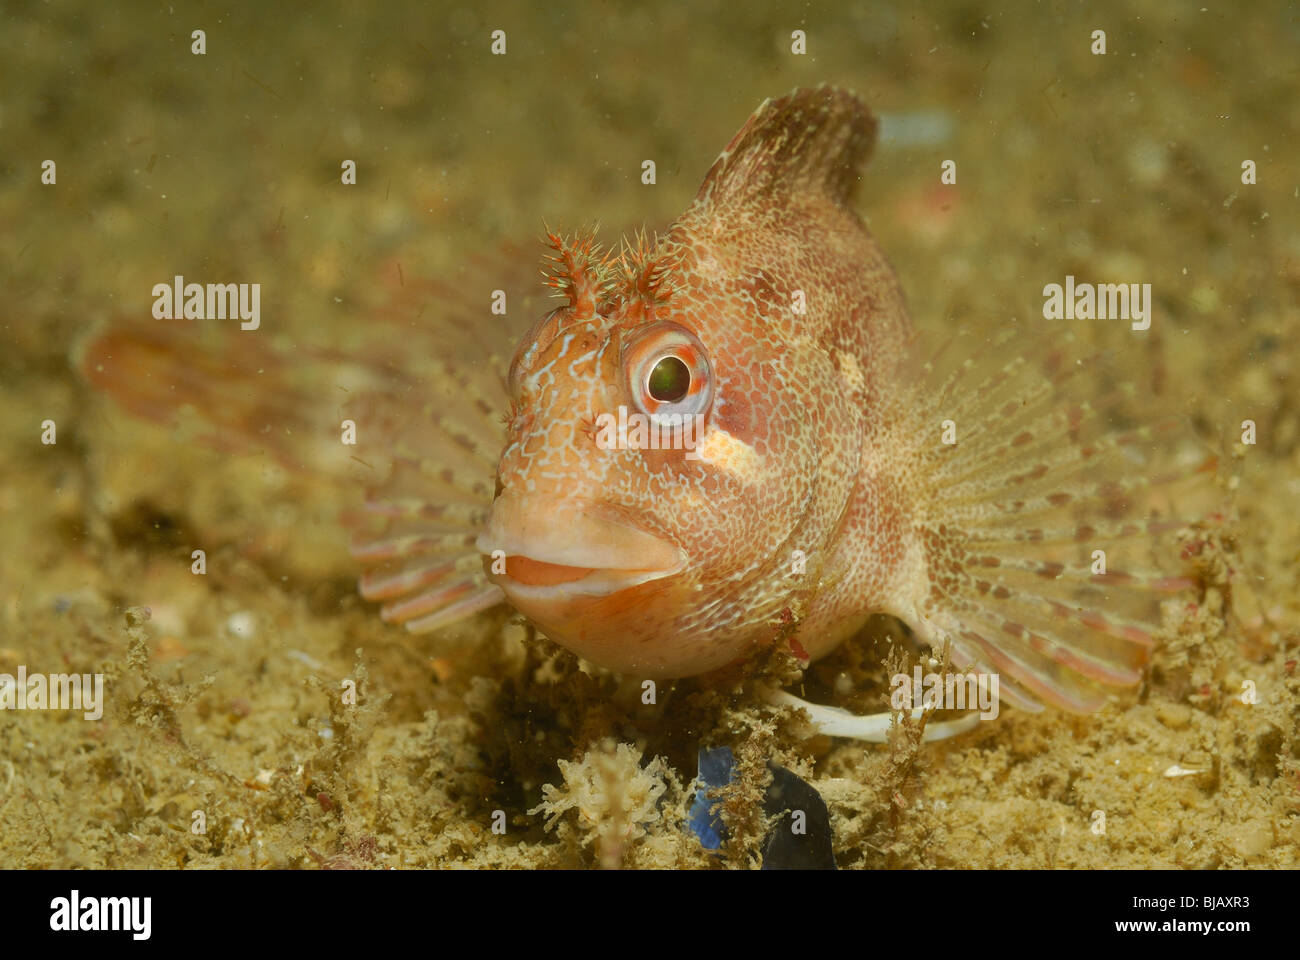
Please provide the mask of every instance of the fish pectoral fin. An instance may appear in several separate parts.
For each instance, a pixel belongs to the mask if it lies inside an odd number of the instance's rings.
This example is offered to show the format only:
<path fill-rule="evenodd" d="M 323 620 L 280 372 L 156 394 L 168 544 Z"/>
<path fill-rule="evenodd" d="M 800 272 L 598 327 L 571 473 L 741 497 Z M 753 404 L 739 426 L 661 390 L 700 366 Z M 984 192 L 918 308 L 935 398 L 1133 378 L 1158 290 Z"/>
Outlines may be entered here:
<path fill-rule="evenodd" d="M 498 457 L 505 442 L 506 378 L 511 353 L 528 317 L 541 314 L 543 290 L 534 280 L 535 262 L 526 252 L 505 248 L 496 254 L 466 259 L 443 276 L 425 280 L 397 275 L 399 282 L 390 303 L 371 318 L 359 350 L 348 356 L 349 365 L 369 375 L 352 377 L 340 413 L 354 420 L 364 441 L 364 465 L 374 468 L 362 510 L 346 513 L 343 520 L 351 533 L 351 553 L 364 569 L 359 588 L 363 598 L 381 604 L 380 616 L 415 633 L 431 632 L 505 602 L 503 591 L 488 580 L 476 542 L 487 526 L 493 498 Z M 511 292 L 511 311 L 484 324 L 477 291 L 485 288 Z"/>
<path fill-rule="evenodd" d="M 1189 424 L 1177 414 L 1117 430 L 1104 413 L 1112 398 L 1081 392 L 1084 384 L 1101 379 L 1103 353 L 1069 360 L 1070 347 L 1037 342 L 1010 328 L 975 356 L 946 360 L 954 368 L 929 380 L 929 422 L 949 424 L 953 438 L 920 446 L 926 516 L 917 520 L 913 539 L 924 546 L 925 574 L 914 587 L 915 616 L 908 621 L 935 650 L 950 642 L 953 665 L 999 678 L 999 698 L 1020 709 L 1039 710 L 1044 704 L 1079 714 L 1101 709 L 1117 691 L 1136 688 L 1161 637 L 1165 601 L 1197 588 L 1198 580 L 1180 559 L 1179 538 L 1214 520 L 1220 496 L 1214 480 L 1216 457 L 1205 456 Z"/>
<path fill-rule="evenodd" d="M 383 604 L 380 613 L 385 621 L 404 624 L 409 631 L 420 633 L 432 631 L 504 602 L 502 591 L 487 580 L 475 541 L 486 525 L 491 500 L 488 467 L 478 479 L 476 470 L 458 472 L 447 469 L 438 459 L 394 458 L 390 477 L 384 485 L 371 491 L 362 512 L 344 519 L 353 530 L 351 554 L 366 568 L 359 585 L 363 598 Z"/>

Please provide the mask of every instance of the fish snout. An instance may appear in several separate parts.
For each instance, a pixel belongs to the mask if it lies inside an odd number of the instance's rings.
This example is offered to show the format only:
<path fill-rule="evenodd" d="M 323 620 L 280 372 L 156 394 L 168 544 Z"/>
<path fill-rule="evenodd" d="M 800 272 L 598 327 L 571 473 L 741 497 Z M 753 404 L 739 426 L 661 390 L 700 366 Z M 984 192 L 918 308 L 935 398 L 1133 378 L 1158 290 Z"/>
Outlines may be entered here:
<path fill-rule="evenodd" d="M 585 596 L 598 597 L 677 573 L 686 565 L 685 553 L 670 541 L 617 518 L 590 501 L 521 496 L 504 490 L 494 501 L 488 528 L 476 541 L 488 575 L 524 614 L 534 616 L 533 608 Z"/>
<path fill-rule="evenodd" d="M 715 637 L 709 618 L 692 617 L 706 597 L 687 551 L 668 538 L 654 533 L 608 504 L 586 499 L 519 495 L 508 490 L 496 499 L 487 531 L 476 540 L 490 579 L 504 591 L 509 602 L 551 639 L 590 663 L 627 675 L 656 678 L 688 677 L 730 664 L 752 647 L 753 639 L 745 630 Z"/>

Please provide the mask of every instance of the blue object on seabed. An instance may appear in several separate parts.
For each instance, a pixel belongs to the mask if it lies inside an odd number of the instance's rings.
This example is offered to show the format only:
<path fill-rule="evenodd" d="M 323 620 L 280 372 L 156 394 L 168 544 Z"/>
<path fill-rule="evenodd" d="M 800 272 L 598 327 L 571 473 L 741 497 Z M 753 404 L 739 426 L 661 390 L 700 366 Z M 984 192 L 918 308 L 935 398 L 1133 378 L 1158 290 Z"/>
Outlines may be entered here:
<path fill-rule="evenodd" d="M 715 850 L 720 848 L 725 836 L 725 828 L 719 813 L 710 815 L 710 808 L 714 802 L 707 797 L 708 791 L 723 787 L 733 779 L 734 759 L 730 747 L 724 747 L 712 749 L 701 749 L 698 754 L 698 776 L 701 784 L 694 797 L 689 812 L 689 825 L 699 838 L 706 849 Z"/>
<path fill-rule="evenodd" d="M 801 833 L 794 830 L 792 817 L 781 816 L 763 842 L 763 869 L 835 869 L 828 809 L 817 791 L 789 770 L 768 761 L 774 778 L 765 793 L 763 807 L 765 816 L 772 817 L 791 811 L 802 813 Z M 709 813 L 716 801 L 708 798 L 708 792 L 727 785 L 734 777 L 734 756 L 728 747 L 700 750 L 698 756 L 698 774 L 700 783 L 688 813 L 688 824 L 706 849 L 718 850 L 726 836 L 726 828 L 719 813 Z"/>

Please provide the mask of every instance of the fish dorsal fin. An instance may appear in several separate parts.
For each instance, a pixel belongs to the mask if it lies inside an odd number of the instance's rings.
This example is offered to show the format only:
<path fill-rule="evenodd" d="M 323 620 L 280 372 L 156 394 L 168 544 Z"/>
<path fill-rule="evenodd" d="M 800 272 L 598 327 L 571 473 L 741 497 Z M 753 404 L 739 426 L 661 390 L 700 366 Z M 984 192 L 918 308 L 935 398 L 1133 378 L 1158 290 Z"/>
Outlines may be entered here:
<path fill-rule="evenodd" d="M 719 208 L 754 203 L 782 203 L 787 199 L 809 194 L 827 199 L 838 206 L 847 207 L 875 140 L 877 123 L 864 102 L 848 90 L 824 85 L 811 89 L 798 89 L 779 99 L 765 101 L 738 132 L 712 166 L 699 191 L 695 202 Z"/>

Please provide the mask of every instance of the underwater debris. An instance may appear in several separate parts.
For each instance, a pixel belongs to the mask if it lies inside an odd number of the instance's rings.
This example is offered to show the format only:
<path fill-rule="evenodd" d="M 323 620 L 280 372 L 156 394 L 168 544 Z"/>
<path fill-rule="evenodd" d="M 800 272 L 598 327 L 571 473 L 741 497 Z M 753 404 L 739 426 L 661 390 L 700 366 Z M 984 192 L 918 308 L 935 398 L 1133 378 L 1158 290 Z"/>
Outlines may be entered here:
<path fill-rule="evenodd" d="M 772 823 L 762 845 L 762 869 L 835 869 L 829 810 L 816 790 L 789 770 L 770 761 L 767 765 L 772 774 L 772 780 L 764 794 L 763 813 Z M 718 850 L 726 837 L 726 826 L 709 794 L 732 783 L 735 763 L 731 749 L 724 747 L 699 750 L 698 771 L 700 786 L 693 798 L 689 813 L 689 826 L 707 850 Z"/>
<path fill-rule="evenodd" d="M 563 816 L 571 810 L 576 811 L 582 846 L 595 845 L 599 865 L 606 869 L 622 867 L 630 844 L 643 838 L 663 819 L 660 802 L 670 794 L 680 794 L 680 784 L 663 758 L 655 757 L 646 767 L 641 767 L 641 751 L 632 745 L 606 738 L 575 762 L 559 760 L 558 765 L 564 779 L 563 786 L 543 785 L 543 802 L 528 811 L 530 815 L 545 814 L 547 831 L 555 830 L 562 838 L 572 836 L 572 826 Z"/>

